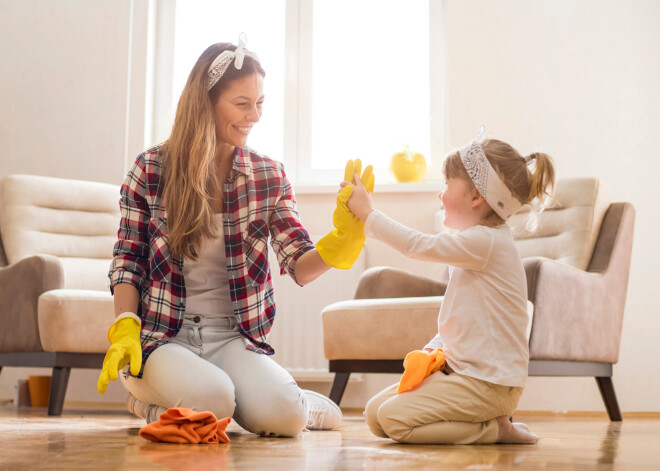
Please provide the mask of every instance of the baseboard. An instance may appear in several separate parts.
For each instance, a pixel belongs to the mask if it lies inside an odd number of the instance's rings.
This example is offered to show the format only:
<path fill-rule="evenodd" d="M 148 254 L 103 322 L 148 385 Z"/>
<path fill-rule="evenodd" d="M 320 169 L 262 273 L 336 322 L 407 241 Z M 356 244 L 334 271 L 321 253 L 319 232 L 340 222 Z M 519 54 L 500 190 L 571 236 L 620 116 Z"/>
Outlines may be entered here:
<path fill-rule="evenodd" d="M 85 410 L 126 410 L 125 402 L 115 402 L 93 401 L 64 401 L 64 409 Z M 13 398 L 0 398 L 0 405 L 9 405 L 13 406 Z M 32 407 L 21 407 L 21 409 L 29 409 Z M 41 409 L 46 410 L 46 406 L 42 408 L 34 408 L 37 409 Z"/>
<path fill-rule="evenodd" d="M 521 410 L 514 413 L 514 417 L 528 417 L 567 418 L 594 418 L 608 420 L 610 419 L 605 411 L 567 411 L 563 412 L 540 410 Z M 660 419 L 660 411 L 631 411 L 622 413 L 623 419 Z M 364 408 L 346 407 L 340 407 L 345 415 L 362 415 Z"/>

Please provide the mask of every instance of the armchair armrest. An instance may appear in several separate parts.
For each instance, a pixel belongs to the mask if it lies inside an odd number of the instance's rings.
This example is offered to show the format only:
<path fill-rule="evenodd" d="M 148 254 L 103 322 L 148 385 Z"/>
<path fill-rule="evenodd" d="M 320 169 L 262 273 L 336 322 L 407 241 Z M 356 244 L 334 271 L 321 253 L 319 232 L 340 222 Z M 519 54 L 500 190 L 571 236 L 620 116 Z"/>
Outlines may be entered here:
<path fill-rule="evenodd" d="M 616 276 L 607 272 L 599 273 L 589 272 L 552 260 L 540 257 L 532 257 L 524 260 L 528 289 L 528 298 L 534 305 L 534 314 L 530 337 L 530 360 L 560 360 L 617 363 L 618 356 L 627 283 L 618 283 Z"/>
<path fill-rule="evenodd" d="M 343 301 L 326 306 L 321 313 L 325 356 L 327 360 L 348 359 L 403 359 L 408 352 L 422 348 L 437 334 L 437 317 L 444 297 L 431 297 L 366 299 Z"/>
<path fill-rule="evenodd" d="M 354 297 L 356 299 L 393 298 L 421 297 L 426 296 L 444 296 L 446 290 L 448 278 L 445 274 L 445 280 L 436 280 L 392 267 L 382 266 L 377 266 L 365 270 L 360 277 Z"/>
<path fill-rule="evenodd" d="M 38 298 L 44 292 L 54 289 L 58 289 L 64 287 L 64 272 L 60 261 L 57 257 L 50 255 L 36 255 L 22 260 L 12 265 L 0 268 L 0 318 L 3 327 L 0 331 L 0 352 L 33 352 L 43 351 L 39 335 L 38 316 Z"/>

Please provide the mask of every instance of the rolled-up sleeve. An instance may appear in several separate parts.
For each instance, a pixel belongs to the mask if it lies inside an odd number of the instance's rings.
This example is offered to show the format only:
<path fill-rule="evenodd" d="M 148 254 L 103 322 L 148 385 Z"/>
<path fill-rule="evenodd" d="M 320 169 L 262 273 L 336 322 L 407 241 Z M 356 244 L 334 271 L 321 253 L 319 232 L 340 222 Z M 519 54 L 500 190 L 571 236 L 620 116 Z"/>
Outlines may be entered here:
<path fill-rule="evenodd" d="M 114 246 L 113 257 L 109 273 L 111 293 L 117 284 L 128 283 L 132 285 L 140 292 L 144 289 L 147 281 L 147 273 L 149 249 L 149 240 L 148 227 L 150 215 L 150 211 L 146 196 L 146 181 L 145 162 L 142 154 L 136 161 L 121 187 L 119 204 L 121 216 L 118 234 L 118 239 Z"/>
<path fill-rule="evenodd" d="M 299 257 L 315 247 L 309 234 L 302 225 L 296 206 L 295 196 L 291 185 L 282 167 L 280 167 L 282 181 L 280 186 L 281 192 L 270 218 L 271 245 L 276 254 L 281 274 L 289 274 L 297 284 L 295 274 L 295 264 Z"/>

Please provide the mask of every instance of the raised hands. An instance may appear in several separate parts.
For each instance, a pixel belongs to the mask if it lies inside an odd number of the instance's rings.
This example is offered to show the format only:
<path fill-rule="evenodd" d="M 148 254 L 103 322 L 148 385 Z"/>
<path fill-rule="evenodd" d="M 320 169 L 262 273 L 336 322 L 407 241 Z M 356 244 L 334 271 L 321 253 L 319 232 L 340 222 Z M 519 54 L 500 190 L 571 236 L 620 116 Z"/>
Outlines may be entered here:
<path fill-rule="evenodd" d="M 347 204 L 354 190 L 353 185 L 343 184 L 337 196 L 337 206 L 333 214 L 333 224 L 335 228 L 316 244 L 317 250 L 326 264 L 336 268 L 346 269 L 350 268 L 359 256 L 365 241 L 363 221 L 350 211 Z M 372 166 L 367 166 L 360 176 L 362 165 L 360 159 L 347 161 L 345 172 L 345 181 L 354 182 L 355 175 L 359 175 L 359 185 L 365 189 L 372 194 L 375 180 Z"/>

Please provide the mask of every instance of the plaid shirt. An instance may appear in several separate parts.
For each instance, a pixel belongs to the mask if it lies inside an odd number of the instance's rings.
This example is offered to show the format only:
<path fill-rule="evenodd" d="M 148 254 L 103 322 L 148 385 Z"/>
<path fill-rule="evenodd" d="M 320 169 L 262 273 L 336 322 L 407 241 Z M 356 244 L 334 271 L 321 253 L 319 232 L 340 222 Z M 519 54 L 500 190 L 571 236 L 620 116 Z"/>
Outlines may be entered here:
<path fill-rule="evenodd" d="M 236 148 L 232 172 L 223 185 L 224 206 L 223 215 L 224 238 L 231 298 L 235 314 L 247 348 L 259 353 L 273 354 L 274 350 L 266 341 L 276 313 L 268 256 L 268 238 L 277 256 L 281 274 L 287 273 L 295 280 L 295 263 L 300 256 L 314 247 L 306 230 L 302 227 L 295 205 L 295 196 L 281 164 L 258 154 L 248 148 Z M 150 353 L 176 335 L 181 327 L 185 310 L 186 291 L 183 276 L 183 260 L 172 255 L 168 249 L 166 212 L 162 194 L 164 177 L 160 147 L 156 146 L 139 155 L 121 188 L 120 208 L 121 220 L 109 275 L 111 292 L 118 283 L 129 283 L 139 291 L 141 300 L 137 313 L 142 321 L 141 339 L 144 365 Z"/>

